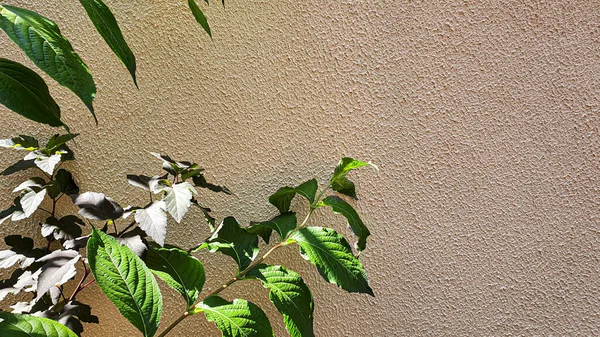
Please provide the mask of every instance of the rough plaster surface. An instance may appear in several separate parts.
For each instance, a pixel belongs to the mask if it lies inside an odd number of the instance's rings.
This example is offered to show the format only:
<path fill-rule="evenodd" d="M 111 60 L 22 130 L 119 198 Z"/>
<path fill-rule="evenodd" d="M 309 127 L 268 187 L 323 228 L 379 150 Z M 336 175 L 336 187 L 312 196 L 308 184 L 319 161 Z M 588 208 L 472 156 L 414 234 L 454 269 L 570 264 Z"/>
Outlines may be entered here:
<path fill-rule="evenodd" d="M 283 261 L 303 275 L 315 294 L 317 336 L 555 336 L 600 335 L 600 199 L 599 195 L 600 5 L 597 1 L 292 1 L 229 1 L 226 11 L 214 4 L 207 11 L 215 35 L 212 43 L 188 14 L 185 1 L 109 1 L 138 59 L 140 91 L 134 89 L 126 71 L 94 32 L 82 9 L 73 1 L 6 0 L 8 4 L 34 8 L 57 22 L 91 68 L 99 89 L 95 105 L 101 122 L 97 128 L 75 95 L 48 80 L 72 130 L 81 133 L 74 169 L 83 190 L 101 191 L 125 204 L 141 203 L 145 198 L 125 182 L 126 173 L 158 173 L 158 163 L 146 151 L 159 151 L 202 163 L 211 178 L 230 187 L 238 197 L 202 194 L 205 203 L 215 209 L 218 216 L 233 215 L 245 222 L 267 218 L 275 213 L 265 199 L 281 185 L 299 183 L 316 175 L 323 182 L 343 154 L 374 161 L 382 171 L 363 170 L 355 175 L 361 198 L 356 204 L 373 232 L 370 247 L 362 257 L 377 297 L 350 295 L 322 281 L 312 267 L 299 258 L 295 248 L 275 253 L 272 262 Z M 96 289 L 84 294 L 83 301 L 97 303 L 94 310 L 104 324 L 87 326 L 85 337 L 137 335 Z M 47 137 L 53 130 L 35 125 L 1 107 L 0 137 L 29 133 Z M 184 225 L 171 224 L 168 240 L 189 248 L 208 235 L 196 214 Z M 249 288 L 257 293 L 248 297 L 265 307 L 279 336 L 285 330 L 260 285 L 234 286 L 223 293 L 226 298 L 245 297 Z M 210 289 L 234 273 L 234 266 L 227 258 L 200 256 L 206 263 Z M 176 328 L 174 336 L 217 336 L 216 328 L 196 317 Z M 166 290 L 164 324 L 171 321 L 182 307 L 178 295 Z M 2 56 L 31 64 L 5 35 L 1 35 Z M 13 199 L 8 192 L 26 176 L 1 178 L 3 205 Z M 37 230 L 36 223 L 3 224 L 0 234 Z M 321 213 L 315 223 L 345 229 L 342 219 Z M 17 159 L 18 153 L 0 152 L 1 162 Z"/>

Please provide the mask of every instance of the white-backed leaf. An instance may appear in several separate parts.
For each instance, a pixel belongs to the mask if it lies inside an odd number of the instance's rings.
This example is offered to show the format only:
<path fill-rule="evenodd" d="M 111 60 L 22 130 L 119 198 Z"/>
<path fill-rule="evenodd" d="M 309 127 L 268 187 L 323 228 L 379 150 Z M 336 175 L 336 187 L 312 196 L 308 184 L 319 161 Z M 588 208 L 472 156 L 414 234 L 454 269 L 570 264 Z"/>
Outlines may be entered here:
<path fill-rule="evenodd" d="M 138 209 L 134 211 L 134 217 L 140 228 L 146 232 L 151 238 L 161 246 L 163 246 L 166 235 L 167 223 L 166 206 L 164 201 L 160 200 L 154 202 L 145 208 L 143 209 Z"/>
<path fill-rule="evenodd" d="M 274 337 L 271 325 L 266 315 L 259 307 L 252 303 L 242 299 L 235 299 L 231 303 L 217 296 L 210 296 L 196 306 L 194 313 L 204 312 L 208 321 L 214 322 L 221 332 L 223 337 Z"/>
<path fill-rule="evenodd" d="M 151 246 L 146 257 L 146 265 L 160 278 L 170 287 L 176 290 L 183 296 L 186 301 L 188 309 L 195 303 L 202 290 L 205 280 L 205 275 L 204 268 L 201 262 L 184 250 L 171 246 L 162 248 Z"/>
<path fill-rule="evenodd" d="M 46 195 L 46 191 L 47 190 L 43 189 L 37 192 L 28 188 L 25 192 L 21 197 L 19 202 L 25 218 L 29 217 L 36 211 Z"/>
<path fill-rule="evenodd" d="M 34 151 L 27 154 L 24 159 L 25 161 L 33 159 L 36 166 L 49 175 L 53 175 L 56 165 L 61 162 L 61 157 L 62 153 L 54 154 L 50 156 L 46 156 L 38 151 Z"/>
<path fill-rule="evenodd" d="M 316 266 L 318 270 L 325 280 L 337 285 L 348 292 L 354 292 L 365 293 L 374 296 L 373 292 L 368 282 L 365 270 L 361 263 L 352 253 L 351 248 L 347 242 L 340 234 L 329 228 L 317 227 L 308 227 L 296 231 L 290 238 L 289 242 L 296 242 L 300 247 L 301 256 Z"/>
<path fill-rule="evenodd" d="M 180 182 L 182 183 L 175 184 L 171 187 L 165 187 L 164 190 L 165 194 L 162 199 L 165 203 L 166 209 L 179 224 L 189 209 L 193 195 L 197 193 L 191 184 L 187 182 Z"/>
<path fill-rule="evenodd" d="M 22 254 L 19 254 L 11 250 L 0 251 L 0 268 L 4 269 L 9 268 L 13 266 L 18 263 L 21 268 L 25 268 L 32 264 L 35 259 L 31 257 L 28 257 Z"/>
<path fill-rule="evenodd" d="M 96 121 L 96 117 L 93 108 L 93 100 L 96 93 L 95 85 L 89 69 L 74 50 L 70 43 L 61 33 L 57 25 L 49 19 L 29 10 L 0 4 L 0 26 L 7 34 L 25 53 L 36 65 L 59 83 L 73 91 L 87 106 Z"/>
<path fill-rule="evenodd" d="M 137 255 L 127 247 L 119 244 L 116 239 L 100 231 L 93 229 L 92 235 L 88 242 L 88 258 L 89 264 L 98 285 L 105 294 L 117 307 L 121 314 L 131 322 L 146 337 L 152 337 L 157 331 L 162 311 L 162 298 L 158 285 L 151 272 Z"/>
<path fill-rule="evenodd" d="M 115 201 L 101 193 L 89 192 L 78 195 L 72 195 L 73 203 L 81 208 L 79 212 L 80 215 L 86 218 L 94 220 L 111 220 L 120 218 L 123 214 L 123 210 Z"/>
<path fill-rule="evenodd" d="M 75 264 L 80 260 L 81 256 L 76 250 L 67 250 L 63 251 L 57 250 L 37 260 L 37 262 L 45 262 L 41 269 L 41 273 L 38 278 L 37 293 L 36 301 L 38 300 L 50 290 L 50 288 L 60 286 L 68 281 L 76 275 L 76 271 Z"/>
<path fill-rule="evenodd" d="M 5 312 L 0 312 L 0 336 L 13 337 L 78 337 L 75 333 L 63 325 L 50 319 L 22 314 L 13 314 Z"/>
<path fill-rule="evenodd" d="M 258 266 L 248 273 L 246 277 L 255 278 L 261 281 L 264 287 L 270 290 L 269 296 L 274 305 L 283 316 L 288 331 L 291 337 L 307 337 L 314 336 L 313 325 L 313 311 L 314 311 L 312 294 L 300 275 L 281 266 L 271 266 L 262 264 Z"/>
<path fill-rule="evenodd" d="M 44 179 L 39 177 L 34 177 L 22 183 L 13 190 L 13 194 L 15 192 L 23 191 L 25 188 L 33 187 L 42 188 L 46 183 Z"/>

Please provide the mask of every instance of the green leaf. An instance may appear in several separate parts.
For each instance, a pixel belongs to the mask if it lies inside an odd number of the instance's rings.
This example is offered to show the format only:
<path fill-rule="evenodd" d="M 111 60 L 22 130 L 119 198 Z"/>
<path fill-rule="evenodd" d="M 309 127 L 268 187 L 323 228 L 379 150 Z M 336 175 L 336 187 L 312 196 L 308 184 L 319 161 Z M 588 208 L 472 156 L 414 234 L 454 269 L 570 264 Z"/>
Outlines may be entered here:
<path fill-rule="evenodd" d="M 210 296 L 197 305 L 193 313 L 196 314 L 203 311 L 208 321 L 214 322 L 221 332 L 223 337 L 274 337 L 271 325 L 266 315 L 259 307 L 252 303 L 242 299 L 235 299 L 231 303 L 217 296 Z"/>
<path fill-rule="evenodd" d="M 296 188 L 296 192 L 299 194 L 303 195 L 305 197 L 309 200 L 311 204 L 314 203 L 316 194 L 318 189 L 318 183 L 316 179 L 312 179 L 300 185 Z"/>
<path fill-rule="evenodd" d="M 269 197 L 269 202 L 273 205 L 282 213 L 288 212 L 290 208 L 291 202 L 294 197 L 296 193 L 296 189 L 291 187 L 286 187 L 281 188 L 275 193 Z"/>
<path fill-rule="evenodd" d="M 190 9 L 196 20 L 212 39 L 212 36 L 210 28 L 206 17 L 197 5 L 195 1 L 196 0 L 188 0 L 188 5 Z"/>
<path fill-rule="evenodd" d="M 50 151 L 56 150 L 64 144 L 78 136 L 78 134 L 69 134 L 61 135 L 57 134 L 52 137 L 51 137 L 46 146 L 46 148 Z"/>
<path fill-rule="evenodd" d="M 277 208 L 282 213 L 288 212 L 292 201 L 296 194 L 297 193 L 305 197 L 312 204 L 314 201 L 318 188 L 318 184 L 316 179 L 312 179 L 294 188 L 287 186 L 281 188 L 275 193 L 269 197 L 269 202 Z"/>
<path fill-rule="evenodd" d="M 170 246 L 163 248 L 151 246 L 146 257 L 146 264 L 152 271 L 156 275 L 164 281 L 167 285 L 180 293 L 186 301 L 188 310 L 196 302 L 202 290 L 205 280 L 205 275 L 204 268 L 201 262 L 187 252 L 179 248 Z"/>
<path fill-rule="evenodd" d="M 96 93 L 95 85 L 89 69 L 74 50 L 70 43 L 61 33 L 57 25 L 50 20 L 32 11 L 11 6 L 0 5 L 0 26 L 7 34 L 25 53 L 36 65 L 59 83 L 73 91 L 86 105 L 97 123 L 92 103 Z M 54 121 L 55 126 L 63 125 Z"/>
<path fill-rule="evenodd" d="M 287 330 L 292 337 L 303 337 L 314 336 L 313 325 L 313 301 L 312 294 L 300 275 L 281 266 L 270 266 L 262 264 L 258 266 L 248 273 L 247 277 L 259 279 L 263 284 L 264 287 L 270 290 L 269 297 L 279 312 L 283 315 Z"/>
<path fill-rule="evenodd" d="M 98 285 L 104 293 L 116 306 L 122 315 L 126 318 L 147 337 L 152 337 L 156 332 L 159 324 L 162 311 L 162 299 L 158 285 L 151 272 L 137 255 L 127 247 L 119 244 L 116 239 L 100 231 L 93 229 L 92 235 L 87 244 L 87 248 L 89 264 Z"/>
<path fill-rule="evenodd" d="M 356 160 L 352 158 L 345 157 L 341 159 L 341 160 L 335 169 L 331 181 L 331 185 L 333 190 L 356 199 L 355 185 L 350 180 L 345 177 L 351 170 L 367 166 L 371 166 L 377 169 L 377 167 L 369 162 L 364 162 Z"/>
<path fill-rule="evenodd" d="M 293 234 L 288 242 L 295 242 L 299 244 L 301 255 L 315 265 L 323 278 L 349 292 L 365 293 L 374 296 L 373 292 L 369 285 L 365 271 L 361 263 L 352 253 L 351 248 L 347 242 L 340 234 L 329 228 L 317 227 L 307 227 L 299 230 Z"/>
<path fill-rule="evenodd" d="M 13 337 L 77 337 L 77 335 L 66 327 L 50 319 L 21 314 L 13 314 L 6 312 L 0 312 L 0 336 Z"/>
<path fill-rule="evenodd" d="M 29 151 L 31 151 L 39 149 L 39 144 L 38 140 L 33 137 L 24 135 L 21 135 L 8 140 L 3 140 L 3 142 L 6 142 L 10 144 L 10 147 L 21 150 L 23 149 Z M 3 147 L 7 147 L 4 145 L 3 143 Z"/>
<path fill-rule="evenodd" d="M 31 160 L 21 160 L 7 168 L 0 173 L 0 175 L 7 176 L 20 171 L 26 170 L 30 168 L 35 167 L 35 160 L 33 159 Z"/>
<path fill-rule="evenodd" d="M 277 231 L 283 241 L 289 234 L 292 231 L 297 227 L 297 220 L 295 212 L 286 212 L 268 221 L 260 222 L 253 222 L 248 229 L 248 232 L 260 234 L 267 244 L 272 230 Z"/>
<path fill-rule="evenodd" d="M 64 169 L 60 169 L 56 174 L 54 180 L 47 186 L 48 194 L 50 198 L 55 199 L 62 193 L 69 195 L 77 194 L 79 193 L 79 189 L 73 178 L 71 173 Z"/>
<path fill-rule="evenodd" d="M 248 267 L 256 257 L 259 251 L 258 244 L 258 235 L 250 233 L 245 229 L 241 227 L 234 217 L 227 217 L 222 222 L 213 235 L 203 244 L 193 251 L 197 251 L 207 247 L 212 252 L 218 251 L 233 258 L 238 265 L 240 272 Z"/>
<path fill-rule="evenodd" d="M 60 108 L 51 96 L 44 80 L 32 70 L 19 63 L 6 59 L 0 58 L 0 103 L 17 113 L 33 121 L 54 126 L 62 126 L 63 122 L 60 119 Z"/>
<path fill-rule="evenodd" d="M 136 73 L 136 60 L 134 55 L 124 38 L 121 30 L 113 14 L 107 5 L 100 0 L 79 0 L 79 1 L 85 9 L 89 18 L 90 18 L 98 32 L 120 60 L 127 68 L 131 75 L 135 85 L 137 88 Z"/>
<path fill-rule="evenodd" d="M 357 235 L 359 239 L 357 243 L 357 248 L 360 252 L 366 248 L 367 237 L 371 234 L 361 219 L 358 214 L 352 206 L 342 199 L 336 196 L 329 196 L 321 201 L 318 206 L 327 206 L 331 207 L 334 213 L 340 214 L 344 216 L 347 220 L 349 225 L 353 232 Z"/>

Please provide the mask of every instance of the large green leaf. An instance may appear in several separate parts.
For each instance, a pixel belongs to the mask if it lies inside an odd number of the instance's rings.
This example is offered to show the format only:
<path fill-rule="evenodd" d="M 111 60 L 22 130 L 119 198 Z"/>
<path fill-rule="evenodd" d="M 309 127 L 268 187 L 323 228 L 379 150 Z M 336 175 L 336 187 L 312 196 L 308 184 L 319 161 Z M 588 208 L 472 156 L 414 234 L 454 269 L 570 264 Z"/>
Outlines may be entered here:
<path fill-rule="evenodd" d="M 266 315 L 259 307 L 252 303 L 242 299 L 235 299 L 231 303 L 217 296 L 210 296 L 196 306 L 194 313 L 204 312 L 208 321 L 214 322 L 222 333 L 222 337 L 272 337 L 273 333 L 271 325 Z"/>
<path fill-rule="evenodd" d="M 269 243 L 269 239 L 272 231 L 273 230 L 277 231 L 280 236 L 282 240 L 287 238 L 288 234 L 292 231 L 297 227 L 297 223 L 296 214 L 293 212 L 287 212 L 279 215 L 268 221 L 258 222 L 253 222 L 247 230 L 252 233 L 256 233 L 262 237 L 266 243 Z"/>
<path fill-rule="evenodd" d="M 202 11 L 200 9 L 196 3 L 195 0 L 188 0 L 188 5 L 190 9 L 196 20 L 211 38 L 212 38 L 212 36 L 210 28 L 206 17 Z"/>
<path fill-rule="evenodd" d="M 78 337 L 75 333 L 66 327 L 53 320 L 45 318 L 22 314 L 13 314 L 6 312 L 0 312 L 0 336 L 7 337 Z"/>
<path fill-rule="evenodd" d="M 92 103 L 96 93 L 95 85 L 89 69 L 74 50 L 70 43 L 61 33 L 57 25 L 52 21 L 32 11 L 7 5 L 0 5 L 0 26 L 7 34 L 25 53 L 36 65 L 59 83 L 73 91 L 86 105 L 97 122 Z"/>
<path fill-rule="evenodd" d="M 51 96 L 47 86 L 43 79 L 32 70 L 19 63 L 6 59 L 0 58 L 0 103 L 17 113 L 31 120 L 53 126 L 62 126 L 63 122 L 60 119 L 60 108 Z"/>
<path fill-rule="evenodd" d="M 188 309 L 194 304 L 201 292 L 205 281 L 205 275 L 204 268 L 201 262 L 187 252 L 176 247 L 166 247 L 162 248 L 155 246 L 151 246 L 146 257 L 146 263 L 149 268 L 170 287 L 178 291 L 186 300 Z"/>
<path fill-rule="evenodd" d="M 377 167 L 369 162 L 365 162 L 356 160 L 352 158 L 345 157 L 341 159 L 339 163 L 335 169 L 331 181 L 331 186 L 333 190 L 356 199 L 355 185 L 346 176 L 349 172 L 355 169 L 367 166 L 371 166 L 377 169 Z"/>
<path fill-rule="evenodd" d="M 100 0 L 79 0 L 82 5 L 85 9 L 89 18 L 90 18 L 98 32 L 116 55 L 128 69 L 137 88 L 136 73 L 136 60 L 134 55 L 124 38 L 121 30 L 113 14 L 107 5 Z"/>
<path fill-rule="evenodd" d="M 335 284 L 349 292 L 354 292 L 365 293 L 374 296 L 372 289 L 369 285 L 365 271 L 361 263 L 352 253 L 351 248 L 345 239 L 340 234 L 329 228 L 317 227 L 307 227 L 299 230 L 292 235 L 288 241 L 293 242 L 299 243 L 301 255 L 315 265 L 323 278 L 330 282 Z"/>
<path fill-rule="evenodd" d="M 134 326 L 142 332 L 145 337 L 152 337 L 156 332 L 159 324 L 162 311 L 162 298 L 158 285 L 151 272 L 137 255 L 127 247 L 119 244 L 116 239 L 98 230 L 94 229 L 88 243 L 87 248 L 89 264 L 98 285 L 106 295 L 116 306 L 123 316 L 129 320 Z"/>
<path fill-rule="evenodd" d="M 287 330 L 292 337 L 301 337 L 314 336 L 313 325 L 313 303 L 312 294 L 300 275 L 281 266 L 270 266 L 262 264 L 258 266 L 248 273 L 247 277 L 259 279 L 263 284 L 264 287 L 270 290 L 270 298 L 279 312 L 283 315 Z"/>
<path fill-rule="evenodd" d="M 212 252 L 218 251 L 233 258 L 238 265 L 240 272 L 248 267 L 256 257 L 259 251 L 258 244 L 258 238 L 257 234 L 251 233 L 241 227 L 234 217 L 227 217 L 222 222 L 213 235 L 204 243 L 193 251 L 197 251 L 207 247 Z"/>
<path fill-rule="evenodd" d="M 340 214 L 344 216 L 347 220 L 350 227 L 354 233 L 358 236 L 357 249 L 361 251 L 366 248 L 366 244 L 367 238 L 370 234 L 368 229 L 363 222 L 356 211 L 352 206 L 342 199 L 336 196 L 328 196 L 319 203 L 319 206 L 327 206 L 331 207 L 334 213 Z"/>

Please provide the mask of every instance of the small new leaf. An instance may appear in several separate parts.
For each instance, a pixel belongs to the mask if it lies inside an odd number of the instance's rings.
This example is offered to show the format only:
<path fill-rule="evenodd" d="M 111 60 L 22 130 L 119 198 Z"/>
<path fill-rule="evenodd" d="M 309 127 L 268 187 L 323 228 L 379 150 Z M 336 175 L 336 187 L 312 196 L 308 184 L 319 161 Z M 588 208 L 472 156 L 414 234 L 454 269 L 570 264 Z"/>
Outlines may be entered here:
<path fill-rule="evenodd" d="M 98 285 L 108 298 L 115 304 L 122 315 L 126 318 L 147 337 L 153 337 L 157 330 L 162 311 L 162 299 L 158 285 L 151 272 L 137 255 L 127 247 L 119 244 L 116 239 L 100 231 L 94 229 L 88 243 L 88 257 L 89 265 Z"/>
<path fill-rule="evenodd" d="M 183 182 L 174 185 L 171 187 L 165 187 L 164 192 L 165 194 L 162 199 L 164 202 L 168 211 L 179 224 L 183 218 L 188 211 L 190 206 L 193 195 L 197 193 L 193 186 L 187 182 Z"/>
<path fill-rule="evenodd" d="M 146 264 L 152 271 L 156 275 L 164 281 L 167 285 L 180 293 L 184 298 L 187 304 L 187 311 L 191 308 L 198 298 L 201 292 L 205 282 L 205 275 L 204 268 L 201 262 L 187 252 L 176 247 L 170 246 L 162 248 L 151 245 L 146 257 Z"/>
<path fill-rule="evenodd" d="M 336 285 L 349 292 L 365 293 L 374 296 L 373 292 L 368 282 L 365 270 L 361 263 L 352 253 L 351 248 L 347 242 L 340 234 L 329 228 L 317 227 L 308 227 L 296 231 L 290 238 L 289 243 L 297 242 L 300 247 L 301 256 L 316 266 L 319 272 L 325 280 Z"/>
<path fill-rule="evenodd" d="M 208 23 L 206 16 L 204 14 L 200 9 L 196 3 L 195 0 L 188 0 L 188 5 L 193 15 L 196 20 L 211 38 L 212 40 L 212 36 L 209 24 Z"/>
<path fill-rule="evenodd" d="M 364 162 L 356 160 L 352 158 L 345 157 L 341 159 L 339 163 L 335 169 L 331 181 L 331 185 L 333 190 L 356 199 L 355 185 L 350 180 L 345 177 L 351 170 L 367 166 L 371 166 L 378 170 L 378 167 L 368 162 Z"/>
<path fill-rule="evenodd" d="M 336 196 L 329 196 L 321 201 L 318 206 L 327 206 L 331 207 L 334 213 L 340 214 L 344 216 L 347 220 L 350 227 L 354 233 L 358 236 L 357 248 L 360 252 L 366 248 L 366 244 L 367 238 L 370 234 L 368 229 L 363 222 L 356 211 L 352 206 L 342 199 Z"/>
<path fill-rule="evenodd" d="M 210 296 L 196 306 L 194 313 L 204 312 L 208 321 L 214 322 L 221 332 L 223 337 L 273 337 L 273 333 L 271 325 L 266 315 L 259 307 L 252 303 L 241 299 L 235 299 L 231 303 L 217 296 Z"/>

